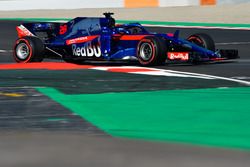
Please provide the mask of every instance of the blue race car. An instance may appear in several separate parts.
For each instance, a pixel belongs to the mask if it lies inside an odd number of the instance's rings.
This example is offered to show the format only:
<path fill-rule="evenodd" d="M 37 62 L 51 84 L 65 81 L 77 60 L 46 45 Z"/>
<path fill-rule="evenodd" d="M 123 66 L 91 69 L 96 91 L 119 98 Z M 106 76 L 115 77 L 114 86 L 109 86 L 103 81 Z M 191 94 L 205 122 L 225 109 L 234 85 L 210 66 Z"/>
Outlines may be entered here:
<path fill-rule="evenodd" d="M 66 23 L 38 22 L 40 23 L 25 23 L 16 27 L 19 39 L 16 40 L 14 48 L 14 57 L 17 63 L 41 62 L 45 58 L 52 58 L 58 56 L 67 62 L 76 63 L 81 63 L 87 60 L 92 60 L 99 61 L 104 60 L 108 61 L 117 60 L 136 60 L 143 66 L 148 66 L 161 65 L 167 62 L 185 62 L 194 63 L 238 58 L 238 50 L 216 50 L 213 39 L 208 34 L 195 34 L 186 39 L 179 38 L 179 30 L 172 34 L 161 34 L 148 32 L 140 23 L 120 24 L 116 24 L 114 18 L 112 17 L 113 13 L 104 13 L 105 17 L 96 18 L 92 17 L 78 17 Z"/>

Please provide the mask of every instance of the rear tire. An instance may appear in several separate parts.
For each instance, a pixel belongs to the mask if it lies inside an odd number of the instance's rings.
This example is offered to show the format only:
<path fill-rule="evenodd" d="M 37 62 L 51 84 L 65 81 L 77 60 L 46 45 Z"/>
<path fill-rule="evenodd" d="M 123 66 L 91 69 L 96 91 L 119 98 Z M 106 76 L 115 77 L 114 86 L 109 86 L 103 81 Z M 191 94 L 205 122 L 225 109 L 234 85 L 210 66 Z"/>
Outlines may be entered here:
<path fill-rule="evenodd" d="M 201 34 L 196 34 L 190 36 L 190 38 L 189 36 L 187 40 L 190 42 L 197 44 L 197 45 L 212 51 L 215 51 L 215 45 L 214 41 L 211 36 L 208 35 L 203 33 L 199 33 Z"/>
<path fill-rule="evenodd" d="M 138 43 L 137 50 L 137 57 L 139 61 L 139 63 L 143 66 L 149 66 L 160 65 L 164 64 L 167 58 L 167 48 L 165 44 L 164 40 L 158 37 L 153 36 L 149 36 L 144 38 Z"/>
<path fill-rule="evenodd" d="M 44 56 L 44 45 L 41 39 L 31 36 L 27 36 L 17 39 L 14 47 L 14 51 L 13 55 L 16 62 L 21 63 L 40 62 L 43 60 Z"/>

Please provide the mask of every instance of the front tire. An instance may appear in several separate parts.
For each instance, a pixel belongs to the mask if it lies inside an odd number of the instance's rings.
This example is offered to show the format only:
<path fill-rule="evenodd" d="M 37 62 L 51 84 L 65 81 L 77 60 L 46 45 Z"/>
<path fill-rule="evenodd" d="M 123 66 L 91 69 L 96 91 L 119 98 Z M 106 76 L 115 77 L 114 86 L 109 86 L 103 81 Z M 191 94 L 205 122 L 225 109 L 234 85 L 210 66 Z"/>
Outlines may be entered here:
<path fill-rule="evenodd" d="M 193 43 L 197 45 L 212 51 L 215 51 L 215 45 L 214 41 L 211 36 L 208 35 L 203 33 L 199 33 L 201 34 L 196 34 L 192 35 L 187 39 L 188 41 Z"/>
<path fill-rule="evenodd" d="M 25 37 L 24 37 L 17 39 L 14 47 L 14 51 L 13 55 L 16 62 L 21 63 L 40 62 L 43 60 L 44 56 L 44 46 L 43 42 L 39 38 L 31 36 L 27 36 Z"/>
<path fill-rule="evenodd" d="M 155 36 L 149 36 L 144 38 L 138 43 L 137 50 L 137 57 L 139 61 L 139 63 L 143 66 L 149 66 L 160 65 L 164 64 L 167 58 L 167 48 L 163 39 L 160 38 Z"/>

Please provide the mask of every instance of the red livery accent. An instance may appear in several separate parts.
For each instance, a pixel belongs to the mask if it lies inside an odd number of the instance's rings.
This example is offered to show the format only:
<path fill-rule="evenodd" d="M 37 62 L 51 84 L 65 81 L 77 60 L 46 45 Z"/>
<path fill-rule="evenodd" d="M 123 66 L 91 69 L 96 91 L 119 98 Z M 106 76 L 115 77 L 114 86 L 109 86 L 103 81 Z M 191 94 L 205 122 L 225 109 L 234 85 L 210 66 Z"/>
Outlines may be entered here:
<path fill-rule="evenodd" d="M 174 37 L 174 34 L 172 33 L 167 33 L 168 36 L 173 37 Z"/>
<path fill-rule="evenodd" d="M 94 36 L 86 36 L 73 39 L 70 39 L 66 41 L 66 44 L 69 45 L 78 43 L 82 43 L 94 40 L 95 39 L 100 36 L 96 35 Z"/>
<path fill-rule="evenodd" d="M 212 58 L 209 60 L 216 61 L 226 60 L 226 58 Z"/>
<path fill-rule="evenodd" d="M 20 38 L 27 36 L 34 36 L 27 28 L 22 25 L 21 26 L 17 26 L 16 28 L 18 35 L 19 39 Z"/>
<path fill-rule="evenodd" d="M 144 38 L 145 37 L 150 36 L 152 35 L 122 35 L 120 38 L 120 40 L 140 40 Z"/>
<path fill-rule="evenodd" d="M 168 55 L 168 59 L 171 60 L 180 60 L 185 61 L 189 60 L 189 53 L 187 52 L 168 52 L 167 55 Z"/>
<path fill-rule="evenodd" d="M 59 34 L 62 35 L 66 33 L 68 28 L 67 29 L 67 25 L 61 25 L 60 28 Z"/>

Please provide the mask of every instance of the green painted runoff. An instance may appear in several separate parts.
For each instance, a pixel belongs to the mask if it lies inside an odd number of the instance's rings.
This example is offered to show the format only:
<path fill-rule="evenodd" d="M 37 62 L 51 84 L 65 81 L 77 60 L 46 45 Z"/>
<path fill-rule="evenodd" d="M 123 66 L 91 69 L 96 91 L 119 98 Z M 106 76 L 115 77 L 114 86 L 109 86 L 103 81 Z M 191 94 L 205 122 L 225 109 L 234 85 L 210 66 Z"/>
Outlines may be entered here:
<path fill-rule="evenodd" d="M 124 137 L 128 138 L 161 141 L 188 143 L 209 146 L 225 147 L 228 148 L 250 149 L 250 88 L 244 88 L 197 89 L 187 90 L 169 90 L 159 91 L 137 92 L 93 94 L 71 95 L 66 95 L 52 88 L 37 88 L 37 90 L 79 115 L 107 133 L 115 137 Z"/>

